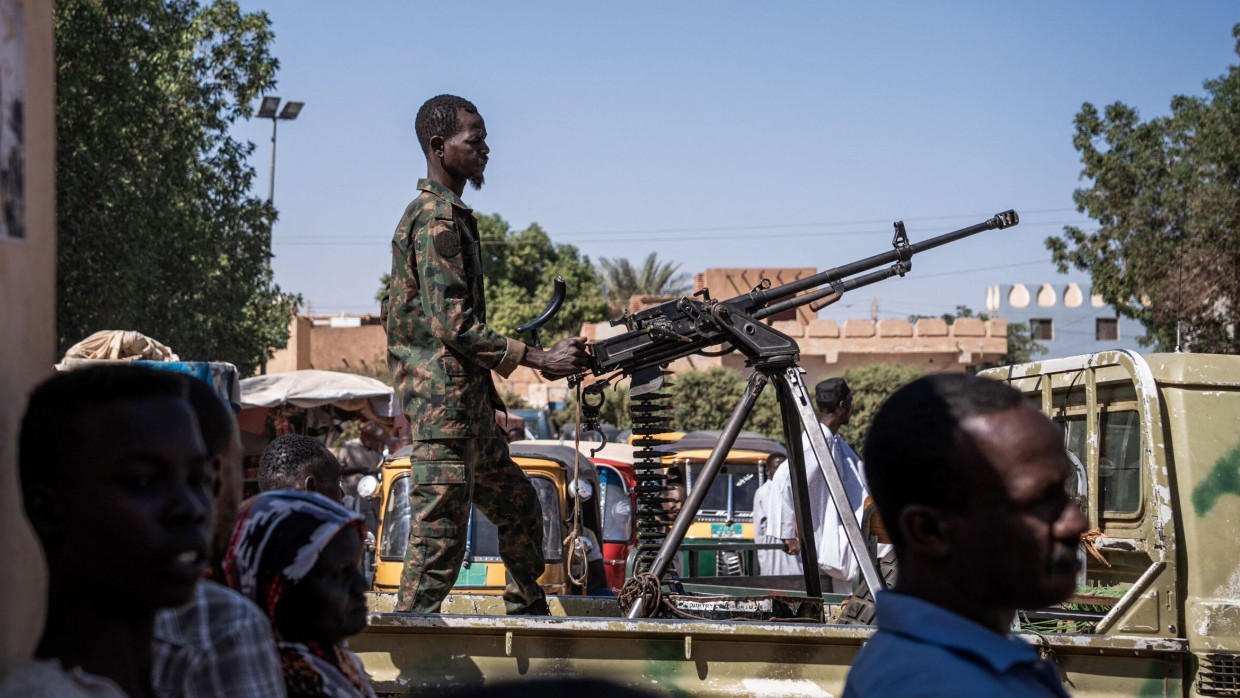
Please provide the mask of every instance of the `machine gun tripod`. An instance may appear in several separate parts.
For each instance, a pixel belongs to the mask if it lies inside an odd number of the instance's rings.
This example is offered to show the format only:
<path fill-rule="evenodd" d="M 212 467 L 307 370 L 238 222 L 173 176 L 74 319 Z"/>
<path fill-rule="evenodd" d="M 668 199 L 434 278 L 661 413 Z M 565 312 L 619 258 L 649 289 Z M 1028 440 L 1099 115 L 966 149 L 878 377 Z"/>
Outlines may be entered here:
<path fill-rule="evenodd" d="M 778 313 L 805 305 L 815 309 L 855 289 L 910 272 L 913 255 L 985 231 L 1018 225 L 1018 213 L 1010 209 L 980 223 L 911 245 L 902 222 L 896 222 L 891 250 L 773 288 L 767 281 L 751 291 L 728 300 L 712 300 L 705 288 L 693 298 L 680 298 L 625 316 L 612 324 L 624 324 L 628 332 L 590 344 L 592 375 L 614 374 L 582 389 L 582 431 L 596 429 L 603 391 L 618 376 L 630 376 L 630 395 L 635 399 L 658 391 L 664 384 L 664 367 L 674 360 L 728 344 L 714 356 L 739 350 L 753 370 L 745 390 L 680 512 L 650 565 L 648 574 L 660 580 L 668 569 L 710 487 L 763 389 L 770 382 L 776 390 L 787 445 L 807 598 L 822 598 L 800 432 L 804 428 L 838 512 L 854 512 L 809 398 L 798 363 L 800 350 L 795 340 L 761 321 Z M 884 588 L 880 576 L 866 549 L 858 521 L 849 514 L 840 517 L 865 581 L 873 591 Z M 635 593 L 627 615 L 632 619 L 653 611 L 644 593 Z M 579 384 L 585 377 L 575 377 L 570 383 Z"/>

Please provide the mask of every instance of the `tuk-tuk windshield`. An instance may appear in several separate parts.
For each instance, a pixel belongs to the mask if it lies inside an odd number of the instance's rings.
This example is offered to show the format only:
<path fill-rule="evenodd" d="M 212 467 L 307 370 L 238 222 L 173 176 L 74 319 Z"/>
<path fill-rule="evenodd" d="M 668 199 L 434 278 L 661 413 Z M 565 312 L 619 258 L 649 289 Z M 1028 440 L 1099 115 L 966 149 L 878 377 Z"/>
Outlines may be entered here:
<path fill-rule="evenodd" d="M 562 525 L 559 516 L 560 509 L 558 493 L 554 483 L 545 477 L 530 476 L 529 479 L 538 494 L 543 515 L 544 540 L 543 545 L 544 561 L 549 562 L 557 562 L 563 557 L 561 548 L 563 537 Z M 475 507 L 470 522 L 470 542 L 469 559 L 485 561 L 500 561 L 498 534 L 497 527 Z"/>
<path fill-rule="evenodd" d="M 748 463 L 725 462 L 706 495 L 699 509 L 699 517 L 719 518 L 726 520 L 751 520 L 755 494 L 759 484 L 759 463 Z M 704 463 L 690 463 L 689 468 L 689 491 L 691 491 L 700 477 Z"/>
<path fill-rule="evenodd" d="M 410 526 L 410 513 L 409 496 L 412 479 L 407 473 L 396 477 L 391 486 L 383 518 L 379 555 L 381 559 L 390 561 L 404 559 L 408 541 Z"/>
<path fill-rule="evenodd" d="M 619 472 L 605 465 L 596 465 L 602 486 L 599 503 L 602 511 L 603 523 L 603 542 L 627 543 L 631 540 L 633 529 L 633 513 L 631 500 L 623 479 Z"/>

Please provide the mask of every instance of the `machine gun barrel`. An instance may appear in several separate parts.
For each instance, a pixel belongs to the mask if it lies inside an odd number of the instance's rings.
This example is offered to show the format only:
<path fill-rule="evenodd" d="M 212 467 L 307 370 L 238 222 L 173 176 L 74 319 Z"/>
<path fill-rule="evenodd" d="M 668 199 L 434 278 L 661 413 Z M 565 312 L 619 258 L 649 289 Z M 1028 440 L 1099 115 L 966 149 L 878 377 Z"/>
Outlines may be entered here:
<path fill-rule="evenodd" d="M 803 305 L 834 292 L 841 292 L 907 272 L 912 267 L 909 263 L 913 255 L 989 230 L 1006 228 L 1020 223 L 1018 215 L 1014 210 L 1008 210 L 982 222 L 917 243 L 909 244 L 901 223 L 896 223 L 897 234 L 893 244 L 895 249 L 831 269 L 779 286 L 749 293 L 744 303 L 755 319 L 762 319 L 783 311 Z M 840 281 L 885 264 L 894 264 L 890 269 L 852 281 L 856 282 L 853 286 L 840 288 Z M 829 283 L 835 287 L 777 302 L 772 301 Z M 900 263 L 904 263 L 903 271 L 899 271 Z"/>
<path fill-rule="evenodd" d="M 591 371 L 596 375 L 619 369 L 630 375 L 727 342 L 732 344 L 726 351 L 739 350 L 752 360 L 759 355 L 795 361 L 797 347 L 792 339 L 768 328 L 759 321 L 786 310 L 799 307 L 833 294 L 839 294 L 895 276 L 902 276 L 911 269 L 911 258 L 916 254 L 988 230 L 1009 227 L 1019 222 L 1016 211 L 1008 210 L 980 223 L 911 245 L 902 222 L 896 222 L 892 251 L 879 254 L 776 287 L 759 288 L 727 300 L 681 298 L 625 316 L 612 324 L 624 324 L 628 331 L 590 344 Z M 798 296 L 794 294 L 811 289 L 816 289 Z M 889 263 L 887 268 L 874 270 Z"/>

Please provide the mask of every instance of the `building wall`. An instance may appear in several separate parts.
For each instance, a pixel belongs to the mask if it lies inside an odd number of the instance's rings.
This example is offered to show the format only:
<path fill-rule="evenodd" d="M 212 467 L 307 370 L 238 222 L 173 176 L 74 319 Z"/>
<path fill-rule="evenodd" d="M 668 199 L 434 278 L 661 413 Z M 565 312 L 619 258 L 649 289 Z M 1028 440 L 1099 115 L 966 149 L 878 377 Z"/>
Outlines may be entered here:
<path fill-rule="evenodd" d="M 55 362 L 55 221 L 54 62 L 51 0 L 0 0 L 0 50 L 4 55 L 0 95 L 21 95 L 24 108 L 24 185 L 21 192 L 4 190 L 6 201 L 24 210 L 24 234 L 19 238 L 0 230 L 0 676 L 32 653 L 41 633 L 45 608 L 46 569 L 44 559 L 22 510 L 16 465 L 18 424 L 31 388 L 50 373 Z M 11 153 L 11 133 L 0 130 L 0 148 Z M 15 40 L 25 46 L 14 47 Z"/>
<path fill-rule="evenodd" d="M 267 363 L 267 373 L 275 373 L 306 369 L 334 370 L 363 368 L 371 375 L 382 375 L 386 370 L 386 336 L 377 315 L 353 315 L 349 316 L 297 316 L 291 322 L 287 347 L 276 351 L 274 355 Z"/>
<path fill-rule="evenodd" d="M 1119 317 L 1114 307 L 1105 303 L 1100 296 L 1092 295 L 1089 286 L 1062 282 L 1057 284 L 1047 283 L 1022 283 L 990 286 L 986 292 L 985 312 L 1004 316 L 1009 322 L 1030 325 L 1034 320 L 1048 321 L 1053 338 L 1035 340 L 1046 347 L 1046 351 L 1034 354 L 1034 358 L 1065 357 L 1115 349 L 1140 349 L 1136 339 L 1145 333 L 1143 325 L 1135 320 Z M 1117 320 L 1119 339 L 1099 339 L 1097 332 L 1099 321 Z"/>

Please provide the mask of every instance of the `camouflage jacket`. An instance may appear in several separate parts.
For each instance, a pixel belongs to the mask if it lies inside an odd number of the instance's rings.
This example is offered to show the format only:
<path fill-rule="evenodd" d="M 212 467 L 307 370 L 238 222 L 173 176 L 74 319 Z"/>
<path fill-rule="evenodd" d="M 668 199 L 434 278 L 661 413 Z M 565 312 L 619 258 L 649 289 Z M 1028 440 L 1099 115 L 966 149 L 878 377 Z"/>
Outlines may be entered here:
<path fill-rule="evenodd" d="M 492 370 L 507 378 L 522 359 L 527 348 L 522 342 L 502 336 L 487 326 L 479 236 L 475 216 L 459 197 L 438 182 L 424 179 L 418 181 L 419 196 L 407 207 L 394 234 L 391 280 L 382 313 L 388 341 L 388 363 L 414 440 L 487 436 L 502 437 L 495 424 L 494 409 L 504 409 L 491 377 Z"/>

